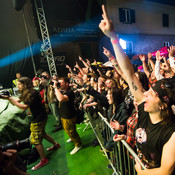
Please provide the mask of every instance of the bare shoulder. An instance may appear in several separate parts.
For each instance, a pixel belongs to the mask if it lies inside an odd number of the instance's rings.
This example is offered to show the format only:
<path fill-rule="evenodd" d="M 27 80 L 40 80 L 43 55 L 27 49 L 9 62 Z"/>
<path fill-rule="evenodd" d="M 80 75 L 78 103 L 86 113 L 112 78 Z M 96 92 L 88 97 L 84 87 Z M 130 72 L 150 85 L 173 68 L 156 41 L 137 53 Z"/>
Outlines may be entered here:
<path fill-rule="evenodd" d="M 173 132 L 173 133 L 169 140 L 170 141 L 171 140 L 175 145 L 175 132 Z"/>

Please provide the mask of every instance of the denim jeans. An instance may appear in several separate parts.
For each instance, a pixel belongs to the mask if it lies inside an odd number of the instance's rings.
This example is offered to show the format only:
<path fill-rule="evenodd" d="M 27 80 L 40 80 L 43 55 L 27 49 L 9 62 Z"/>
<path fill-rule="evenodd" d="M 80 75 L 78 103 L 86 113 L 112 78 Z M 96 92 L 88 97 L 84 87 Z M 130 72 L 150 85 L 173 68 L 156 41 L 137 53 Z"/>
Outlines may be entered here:
<path fill-rule="evenodd" d="M 49 103 L 49 107 L 51 111 L 54 116 L 57 123 L 57 125 L 61 125 L 61 117 L 59 113 L 58 102 L 52 102 L 54 103 Z"/>

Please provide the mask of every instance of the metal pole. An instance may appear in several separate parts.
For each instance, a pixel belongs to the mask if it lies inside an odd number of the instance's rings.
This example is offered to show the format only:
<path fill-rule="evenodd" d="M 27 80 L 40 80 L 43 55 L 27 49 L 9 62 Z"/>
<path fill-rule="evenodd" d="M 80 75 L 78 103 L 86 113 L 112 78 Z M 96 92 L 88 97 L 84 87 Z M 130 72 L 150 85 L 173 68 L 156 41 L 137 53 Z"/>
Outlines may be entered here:
<path fill-rule="evenodd" d="M 24 23 L 25 28 L 28 42 L 30 50 L 32 62 L 34 71 L 34 74 L 36 74 L 36 69 L 33 56 L 33 52 L 31 46 L 30 37 L 29 39 L 29 34 L 27 26 L 25 17 L 23 8 L 22 11 Z"/>
<path fill-rule="evenodd" d="M 121 140 L 121 141 L 123 144 L 131 154 L 134 158 L 136 158 L 141 165 L 143 169 L 147 169 L 146 168 L 140 160 L 137 155 L 132 149 L 126 142 L 125 140 Z M 112 133 L 114 133 L 114 129 L 112 128 L 111 127 L 109 123 L 107 122 L 106 118 L 104 118 L 102 114 L 99 112 L 98 111 L 99 116 L 103 119 L 101 120 L 105 120 L 104 121 L 108 126 L 111 130 Z"/>

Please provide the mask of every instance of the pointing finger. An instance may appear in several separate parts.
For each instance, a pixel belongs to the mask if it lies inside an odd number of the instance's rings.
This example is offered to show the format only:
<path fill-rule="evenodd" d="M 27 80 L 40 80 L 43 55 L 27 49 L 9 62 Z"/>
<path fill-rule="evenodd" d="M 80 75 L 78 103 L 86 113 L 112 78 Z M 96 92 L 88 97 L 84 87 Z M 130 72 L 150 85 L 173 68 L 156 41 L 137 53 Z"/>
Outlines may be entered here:
<path fill-rule="evenodd" d="M 104 5 L 102 5 L 102 7 L 103 15 L 102 15 L 104 19 L 108 19 L 107 20 L 109 19 L 107 14 L 106 9 Z"/>

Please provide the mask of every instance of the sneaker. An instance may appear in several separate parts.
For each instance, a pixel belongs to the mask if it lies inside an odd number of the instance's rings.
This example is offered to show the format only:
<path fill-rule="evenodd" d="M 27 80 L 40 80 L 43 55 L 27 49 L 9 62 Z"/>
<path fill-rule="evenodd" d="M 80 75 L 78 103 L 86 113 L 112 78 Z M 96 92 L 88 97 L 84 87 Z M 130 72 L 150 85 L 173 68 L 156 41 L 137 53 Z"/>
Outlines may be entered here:
<path fill-rule="evenodd" d="M 31 170 L 34 171 L 39 169 L 49 163 L 48 159 L 47 158 L 45 158 L 41 160 L 40 161 L 36 166 L 35 164 L 34 168 L 33 166 Z"/>
<path fill-rule="evenodd" d="M 60 144 L 56 143 L 55 145 L 48 148 L 47 147 L 47 151 L 56 150 L 60 148 L 61 147 Z"/>
<path fill-rule="evenodd" d="M 68 139 L 67 142 L 68 143 L 72 142 L 72 140 L 70 139 Z"/>
<path fill-rule="evenodd" d="M 103 152 L 104 152 L 104 150 L 102 148 L 98 151 Z"/>
<path fill-rule="evenodd" d="M 75 147 L 70 153 L 70 155 L 72 155 L 78 152 L 82 147 L 82 146 L 79 147 L 75 146 Z"/>
<path fill-rule="evenodd" d="M 99 143 L 97 139 L 94 139 L 92 142 L 92 147 L 95 147 L 99 145 Z"/>
<path fill-rule="evenodd" d="M 107 167 L 108 169 L 112 169 L 112 168 L 111 164 L 108 164 Z"/>

